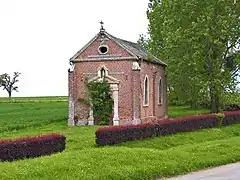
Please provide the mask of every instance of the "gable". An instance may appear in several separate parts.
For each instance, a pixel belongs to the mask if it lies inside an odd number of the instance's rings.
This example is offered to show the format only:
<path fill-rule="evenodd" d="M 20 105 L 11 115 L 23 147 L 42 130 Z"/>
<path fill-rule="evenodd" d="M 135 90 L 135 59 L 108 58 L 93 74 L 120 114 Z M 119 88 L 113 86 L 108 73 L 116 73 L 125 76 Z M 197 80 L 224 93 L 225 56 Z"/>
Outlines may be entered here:
<path fill-rule="evenodd" d="M 164 62 L 149 53 L 137 43 L 135 43 L 118 38 L 113 36 L 108 33 L 102 28 L 101 28 L 100 32 L 88 43 L 80 50 L 70 59 L 70 62 L 87 61 L 95 61 L 116 60 L 141 60 L 146 61 L 163 66 L 167 66 Z"/>
<path fill-rule="evenodd" d="M 138 57 L 134 55 L 134 54 L 127 50 L 115 41 L 105 33 L 104 34 L 98 33 L 90 42 L 77 53 L 69 60 L 74 61 L 88 60 L 89 61 L 99 59 L 99 60 L 116 59 L 135 59 Z"/>

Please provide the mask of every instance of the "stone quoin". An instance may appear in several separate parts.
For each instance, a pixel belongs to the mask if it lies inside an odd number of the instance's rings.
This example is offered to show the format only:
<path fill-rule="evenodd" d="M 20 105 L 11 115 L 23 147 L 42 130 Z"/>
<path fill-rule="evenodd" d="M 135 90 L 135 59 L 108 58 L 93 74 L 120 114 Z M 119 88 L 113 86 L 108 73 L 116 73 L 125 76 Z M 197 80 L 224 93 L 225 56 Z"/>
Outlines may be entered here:
<path fill-rule="evenodd" d="M 88 82 L 93 81 L 98 81 L 104 76 L 107 81 L 110 85 L 113 102 L 113 125 L 138 124 L 155 120 L 161 118 L 166 118 L 168 113 L 167 104 L 167 84 L 166 65 L 165 63 L 149 53 L 138 44 L 115 37 L 105 31 L 102 21 L 100 32 L 70 59 L 70 64 L 71 66 L 68 71 L 68 87 L 69 93 L 68 122 L 68 126 L 81 125 L 94 125 L 95 121 L 93 116 L 93 112 L 90 106 L 80 102 L 79 99 L 87 99 L 86 90 L 85 79 L 88 79 Z"/>

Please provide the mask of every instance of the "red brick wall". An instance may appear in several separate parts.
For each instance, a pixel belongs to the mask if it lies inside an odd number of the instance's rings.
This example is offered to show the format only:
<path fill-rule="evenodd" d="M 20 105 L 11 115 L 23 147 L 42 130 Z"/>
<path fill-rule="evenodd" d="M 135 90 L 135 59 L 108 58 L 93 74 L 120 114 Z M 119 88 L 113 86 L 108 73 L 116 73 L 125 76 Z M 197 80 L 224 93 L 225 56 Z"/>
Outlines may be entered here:
<path fill-rule="evenodd" d="M 119 117 L 121 121 L 121 124 L 125 124 L 132 120 L 132 101 L 131 82 L 131 61 L 118 61 L 116 62 L 112 61 L 109 61 L 105 62 L 84 62 L 76 63 L 75 70 L 76 74 L 75 75 L 76 86 L 77 98 L 87 98 L 86 93 L 85 86 L 84 82 L 85 78 L 91 78 L 97 76 L 97 70 L 100 66 L 104 65 L 108 68 L 109 72 L 108 71 L 109 75 L 119 80 L 120 81 L 119 86 Z M 84 121 L 84 120 L 88 119 L 88 117 L 89 109 L 85 106 L 84 105 L 77 102 L 77 112 L 80 116 L 80 121 Z M 115 74 L 117 72 L 120 74 Z"/>
<path fill-rule="evenodd" d="M 113 41 L 111 40 L 107 40 L 109 41 L 105 41 L 104 45 L 107 45 L 109 48 L 109 50 L 107 54 L 108 56 L 113 55 L 121 55 L 121 57 L 131 57 L 131 56 L 127 51 L 122 48 L 117 44 Z M 97 56 L 99 55 L 98 48 L 101 42 L 101 41 L 97 40 L 99 39 L 96 40 L 81 54 L 76 58 L 83 59 L 88 59 L 90 55 L 91 56 Z"/>
<path fill-rule="evenodd" d="M 144 122 L 154 118 L 155 116 L 158 117 L 164 117 L 167 113 L 167 103 L 166 84 L 165 71 L 164 67 L 160 66 L 161 65 L 153 64 L 145 61 L 141 63 L 141 72 L 140 76 L 141 90 L 140 98 L 141 102 L 141 118 Z M 144 107 L 143 103 L 143 99 L 144 93 L 143 94 L 144 86 L 144 82 L 146 75 L 148 75 L 149 81 L 149 105 Z M 163 90 L 164 89 L 163 101 L 162 105 L 158 104 L 158 85 L 159 79 L 161 76 L 164 86 Z M 155 105 L 155 110 L 154 108 Z"/>

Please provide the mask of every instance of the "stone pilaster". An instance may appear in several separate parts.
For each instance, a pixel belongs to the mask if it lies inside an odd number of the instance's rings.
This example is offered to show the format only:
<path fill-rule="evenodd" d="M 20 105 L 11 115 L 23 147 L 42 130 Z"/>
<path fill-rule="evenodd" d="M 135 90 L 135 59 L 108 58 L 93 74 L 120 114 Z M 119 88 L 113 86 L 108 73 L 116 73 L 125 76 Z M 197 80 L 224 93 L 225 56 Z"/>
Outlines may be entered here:
<path fill-rule="evenodd" d="M 88 121 L 88 125 L 94 125 L 94 120 L 93 113 L 92 104 L 90 104 L 90 109 Z"/>
<path fill-rule="evenodd" d="M 132 78 L 133 87 L 132 85 L 133 99 L 133 113 L 132 124 L 139 124 L 141 123 L 140 116 L 140 96 L 139 98 L 140 92 L 140 85 L 141 87 L 140 80 L 140 71 L 141 69 L 138 63 L 139 62 L 133 62 L 132 69 Z"/>
<path fill-rule="evenodd" d="M 68 126 L 73 126 L 75 125 L 74 118 L 74 106 L 73 91 L 73 73 L 69 68 L 68 73 Z"/>
<path fill-rule="evenodd" d="M 112 91 L 112 95 L 114 103 L 114 110 L 113 121 L 113 125 L 117 125 L 121 124 L 119 122 L 118 107 L 118 84 L 113 84 L 112 86 L 111 84 Z"/>

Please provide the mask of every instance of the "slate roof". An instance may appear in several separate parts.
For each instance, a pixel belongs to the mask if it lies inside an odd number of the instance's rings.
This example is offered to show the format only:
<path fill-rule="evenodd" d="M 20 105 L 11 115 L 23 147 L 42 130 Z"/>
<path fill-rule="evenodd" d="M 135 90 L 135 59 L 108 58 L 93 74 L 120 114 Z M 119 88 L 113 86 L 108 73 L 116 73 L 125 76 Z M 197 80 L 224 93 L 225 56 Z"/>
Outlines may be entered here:
<path fill-rule="evenodd" d="M 100 32 L 87 44 L 73 56 L 70 60 L 71 61 L 75 60 L 75 58 L 89 46 L 91 45 L 94 40 L 98 38 L 99 36 L 100 35 L 104 33 L 107 37 L 111 39 L 122 47 L 126 50 L 131 54 L 140 59 L 154 63 L 160 64 L 164 66 L 166 66 L 168 65 L 153 55 L 149 53 L 141 46 L 137 43 L 132 42 L 115 37 L 105 31 L 101 31 L 103 32 Z M 151 59 L 148 58 L 151 57 Z"/>
<path fill-rule="evenodd" d="M 121 44 L 126 49 L 136 55 L 137 57 L 147 61 L 154 62 L 165 66 L 168 65 L 153 55 L 147 52 L 142 46 L 137 43 L 136 43 L 129 41 L 118 38 L 113 36 L 109 34 L 108 34 L 111 38 L 113 40 L 119 44 Z M 151 56 L 151 59 L 149 59 L 149 56 Z"/>

